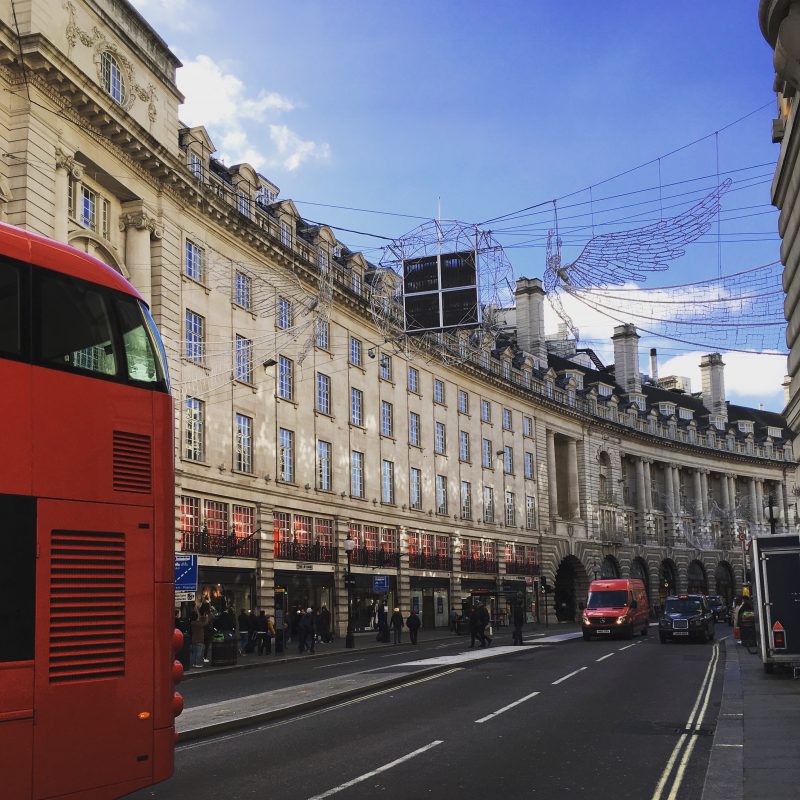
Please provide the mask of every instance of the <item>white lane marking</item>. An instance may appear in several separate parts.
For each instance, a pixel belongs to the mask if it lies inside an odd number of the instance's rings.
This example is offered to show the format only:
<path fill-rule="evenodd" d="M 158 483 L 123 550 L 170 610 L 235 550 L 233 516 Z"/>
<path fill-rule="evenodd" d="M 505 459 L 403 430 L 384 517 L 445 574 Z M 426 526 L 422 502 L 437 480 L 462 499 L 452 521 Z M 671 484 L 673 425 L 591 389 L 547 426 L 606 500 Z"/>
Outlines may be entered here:
<path fill-rule="evenodd" d="M 543 638 L 540 634 L 537 634 L 533 637 L 526 637 L 523 641 L 531 641 L 536 637 L 541 637 L 536 639 L 537 643 L 554 643 L 566 641 L 582 637 L 582 631 L 572 632 L 560 634 L 552 634 L 554 635 L 544 634 Z"/>
<path fill-rule="evenodd" d="M 711 658 L 686 725 L 684 731 L 689 731 L 694 723 L 698 729 L 704 715 L 713 682 L 714 675 L 719 653 L 719 646 L 715 643 Z M 674 766 L 687 738 L 687 733 L 683 732 L 679 738 L 662 773 L 658 783 L 650 800 L 660 800 Z M 698 717 L 697 722 L 695 720 L 704 692 L 707 692 L 706 703 L 703 709 L 702 716 Z M 674 782 L 670 797 L 674 797 L 678 787 Z M 697 737 L 692 737 L 692 748 Z"/>
<path fill-rule="evenodd" d="M 551 685 L 555 685 L 559 684 L 568 679 L 576 675 L 580 672 L 587 669 L 587 667 L 582 667 L 564 676 L 553 682 Z"/>
<path fill-rule="evenodd" d="M 720 747 L 727 747 L 742 748 L 744 744 L 738 743 L 739 744 L 733 743 L 720 743 L 713 746 Z"/>
<path fill-rule="evenodd" d="M 310 800 L 321 800 L 332 795 L 390 769 L 428 751 L 437 746 L 443 743 L 443 740 L 434 740 L 433 742 L 393 761 L 364 774 L 329 790 L 321 794 L 313 796 Z"/>
<path fill-rule="evenodd" d="M 461 664 L 493 657 L 498 655 L 511 654 L 517 654 L 531 651 L 541 646 L 537 645 L 527 645 L 523 647 L 510 645 L 506 646 L 492 646 L 445 655 L 436 656 L 402 663 L 392 666 L 424 666 Z"/>
<path fill-rule="evenodd" d="M 611 652 L 597 659 L 596 658 L 596 662 L 600 662 L 614 655 L 616 654 L 612 652 Z"/>
<path fill-rule="evenodd" d="M 367 660 L 364 658 L 359 658 L 327 664 L 315 667 L 312 668 L 316 670 L 339 666 L 352 664 Z"/>
<path fill-rule="evenodd" d="M 620 652 L 630 648 L 636 646 L 641 643 L 639 642 L 635 642 L 632 644 L 630 644 L 623 647 L 617 649 L 620 651 Z"/>
<path fill-rule="evenodd" d="M 536 691 L 493 712 L 479 719 L 475 720 L 476 723 L 483 723 L 509 710 L 534 697 L 538 695 L 539 691 Z"/>

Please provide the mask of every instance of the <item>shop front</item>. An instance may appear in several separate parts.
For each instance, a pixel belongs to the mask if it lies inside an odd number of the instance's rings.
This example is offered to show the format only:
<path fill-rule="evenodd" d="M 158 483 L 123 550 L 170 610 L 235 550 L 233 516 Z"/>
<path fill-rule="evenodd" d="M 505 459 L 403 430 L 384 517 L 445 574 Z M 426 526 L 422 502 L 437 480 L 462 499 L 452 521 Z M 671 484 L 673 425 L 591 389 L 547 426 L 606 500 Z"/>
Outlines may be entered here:
<path fill-rule="evenodd" d="M 424 629 L 441 628 L 448 627 L 450 623 L 449 619 L 450 613 L 449 586 L 449 578 L 419 577 L 411 576 L 410 581 L 410 608 L 416 611 L 420 618 Z"/>
<path fill-rule="evenodd" d="M 284 619 L 293 640 L 297 633 L 298 611 L 311 607 L 316 614 L 324 605 L 332 613 L 332 626 L 335 626 L 334 575 L 332 569 L 324 571 L 305 568 L 307 564 L 299 562 L 296 570 L 276 570 L 274 574 L 275 586 L 275 611 L 276 623 L 281 624 Z"/>
<path fill-rule="evenodd" d="M 353 626 L 355 631 L 367 631 L 375 628 L 377 613 L 378 609 L 384 604 L 387 608 L 390 616 L 392 609 L 398 605 L 397 576 L 389 574 L 368 574 L 353 572 L 352 576 L 356 581 L 351 593 Z"/>
<path fill-rule="evenodd" d="M 532 583 L 531 578 L 502 577 L 498 597 L 498 617 L 501 625 L 510 624 L 514 606 L 519 604 L 525 612 L 527 622 L 533 621 L 533 608 Z M 531 581 L 529 585 L 527 581 Z"/>
<path fill-rule="evenodd" d="M 468 619 L 470 607 L 478 604 L 485 603 L 490 613 L 493 624 L 499 624 L 498 614 L 500 610 L 500 604 L 498 586 L 496 579 L 469 579 L 461 578 L 461 614 L 463 619 Z M 462 633 L 465 626 L 461 625 Z"/>
<path fill-rule="evenodd" d="M 236 615 L 243 609 L 248 610 L 255 608 L 256 599 L 256 569 L 243 569 L 231 567 L 206 566 L 198 563 L 198 580 L 197 603 L 210 602 L 215 618 L 228 608 L 233 608 Z"/>

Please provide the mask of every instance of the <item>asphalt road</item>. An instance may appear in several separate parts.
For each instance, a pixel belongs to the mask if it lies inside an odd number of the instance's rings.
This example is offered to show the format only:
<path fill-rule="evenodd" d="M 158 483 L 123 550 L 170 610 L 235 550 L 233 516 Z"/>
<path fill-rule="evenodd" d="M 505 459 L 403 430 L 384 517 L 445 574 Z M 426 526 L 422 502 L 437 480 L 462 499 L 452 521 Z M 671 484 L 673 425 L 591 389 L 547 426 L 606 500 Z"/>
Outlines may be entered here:
<path fill-rule="evenodd" d="M 700 799 L 719 701 L 723 665 L 715 644 L 662 644 L 652 635 L 632 642 L 575 640 L 552 645 L 526 647 L 496 658 L 456 665 L 444 674 L 422 679 L 409 678 L 408 684 L 307 714 L 177 747 L 176 775 L 161 785 L 130 796 L 134 798 L 286 798 L 423 798 L 514 798 L 519 797 L 660 800 Z M 460 648 L 438 651 L 455 654 Z"/>

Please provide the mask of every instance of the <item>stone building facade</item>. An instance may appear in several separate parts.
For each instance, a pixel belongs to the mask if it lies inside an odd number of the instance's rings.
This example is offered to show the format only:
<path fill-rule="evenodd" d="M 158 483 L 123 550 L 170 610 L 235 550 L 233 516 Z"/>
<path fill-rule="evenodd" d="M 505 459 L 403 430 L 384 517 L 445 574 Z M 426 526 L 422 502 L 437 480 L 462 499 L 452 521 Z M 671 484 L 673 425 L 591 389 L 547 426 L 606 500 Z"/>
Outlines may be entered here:
<path fill-rule="evenodd" d="M 721 355 L 704 356 L 702 393 L 694 394 L 640 375 L 636 328 L 623 324 L 614 329 L 614 366 L 567 342 L 554 351 L 544 336 L 541 281 L 522 277 L 517 283 L 512 329 L 487 352 L 441 359 L 443 348 L 459 353 L 458 337 L 422 339 L 404 349 L 383 339 L 370 314 L 370 288 L 376 269 L 325 226 L 308 224 L 275 184 L 246 164 L 225 166 L 205 129 L 182 126 L 175 78 L 179 63 L 153 29 L 125 0 L 16 1 L 18 32 L 8 0 L 0 0 L 0 211 L 4 220 L 92 252 L 130 279 L 150 304 L 167 346 L 175 404 L 176 446 L 176 551 L 198 554 L 202 591 L 227 596 L 234 604 L 292 616 L 298 607 L 328 605 L 340 633 L 347 619 L 345 540 L 354 538 L 352 606 L 355 627 L 369 627 L 377 603 L 419 608 L 426 626 L 444 626 L 465 600 L 487 598 L 501 623 L 511 603 L 521 599 L 534 617 L 572 618 L 593 577 L 616 575 L 642 577 L 655 604 L 668 592 L 692 590 L 733 594 L 744 577 L 742 536 L 770 530 L 765 508 L 771 498 L 776 530 L 797 525 L 795 467 L 783 417 L 726 402 Z"/>

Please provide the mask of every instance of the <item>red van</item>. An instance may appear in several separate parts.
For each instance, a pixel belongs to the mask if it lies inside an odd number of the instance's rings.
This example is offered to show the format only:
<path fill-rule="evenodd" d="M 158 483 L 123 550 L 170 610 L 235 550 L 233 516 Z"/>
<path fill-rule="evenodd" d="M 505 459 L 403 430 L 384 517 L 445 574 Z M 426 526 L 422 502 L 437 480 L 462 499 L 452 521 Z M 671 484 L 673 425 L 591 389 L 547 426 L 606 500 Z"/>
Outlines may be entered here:
<path fill-rule="evenodd" d="M 608 579 L 594 581 L 590 584 L 588 599 L 586 605 L 581 604 L 583 639 L 588 640 L 593 636 L 609 638 L 616 636 L 630 638 L 637 632 L 647 636 L 650 611 L 648 598 L 643 582 L 637 579 Z"/>

